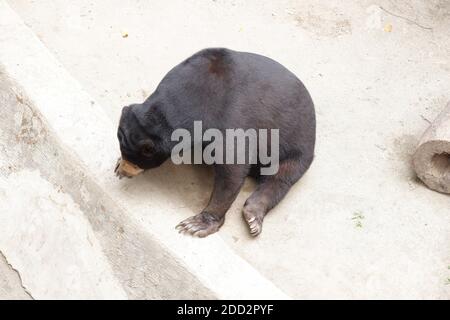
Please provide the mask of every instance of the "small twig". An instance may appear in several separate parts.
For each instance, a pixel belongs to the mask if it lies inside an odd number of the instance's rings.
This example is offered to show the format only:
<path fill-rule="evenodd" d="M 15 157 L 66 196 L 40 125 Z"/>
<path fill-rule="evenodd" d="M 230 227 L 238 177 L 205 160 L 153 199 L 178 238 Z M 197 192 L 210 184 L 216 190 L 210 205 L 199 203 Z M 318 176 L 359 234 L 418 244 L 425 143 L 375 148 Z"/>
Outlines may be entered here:
<path fill-rule="evenodd" d="M 388 14 L 398 18 L 402 19 L 419 27 L 426 30 L 433 30 L 433 28 L 431 27 L 424 26 L 418 23 L 418 22 L 403 16 L 398 15 L 391 12 L 384 8 L 385 7 L 379 6 L 379 8 Z"/>

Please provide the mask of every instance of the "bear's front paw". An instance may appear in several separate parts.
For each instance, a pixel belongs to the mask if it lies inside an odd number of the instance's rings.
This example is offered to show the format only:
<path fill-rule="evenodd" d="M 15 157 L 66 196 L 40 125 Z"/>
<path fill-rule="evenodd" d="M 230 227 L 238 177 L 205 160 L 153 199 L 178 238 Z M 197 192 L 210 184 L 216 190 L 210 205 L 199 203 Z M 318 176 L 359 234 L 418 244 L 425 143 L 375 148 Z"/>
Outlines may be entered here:
<path fill-rule="evenodd" d="M 200 237 L 202 238 L 207 236 L 218 231 L 224 222 L 224 218 L 219 218 L 212 214 L 205 212 L 201 213 L 184 220 L 177 225 L 176 228 L 181 233 L 188 233 L 194 236 Z"/>

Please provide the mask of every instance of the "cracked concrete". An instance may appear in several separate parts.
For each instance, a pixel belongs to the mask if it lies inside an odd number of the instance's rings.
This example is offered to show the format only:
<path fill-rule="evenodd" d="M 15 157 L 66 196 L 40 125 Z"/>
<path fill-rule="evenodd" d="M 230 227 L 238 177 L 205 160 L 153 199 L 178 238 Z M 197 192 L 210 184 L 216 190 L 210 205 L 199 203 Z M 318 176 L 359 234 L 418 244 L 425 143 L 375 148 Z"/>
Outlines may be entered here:
<path fill-rule="evenodd" d="M 15 272 L 22 289 L 31 296 L 38 299 L 87 298 L 99 298 L 103 297 L 122 298 L 126 296 L 113 278 L 92 229 L 90 229 L 84 216 L 78 205 L 64 189 L 49 182 L 42 174 L 41 169 L 45 166 L 54 171 L 57 166 L 52 164 L 59 160 L 57 143 L 50 147 L 51 138 L 37 112 L 16 86 L 4 74 L 4 70 L 0 69 L 0 101 L 3 111 L 0 119 L 2 126 L 0 144 L 3 151 L 0 155 L 0 250 L 11 271 Z M 38 160 L 44 155 L 45 162 Z"/>
<path fill-rule="evenodd" d="M 29 300 L 34 298 L 31 295 L 23 285 L 20 275 L 8 262 L 2 252 L 0 250 L 0 300 Z"/>

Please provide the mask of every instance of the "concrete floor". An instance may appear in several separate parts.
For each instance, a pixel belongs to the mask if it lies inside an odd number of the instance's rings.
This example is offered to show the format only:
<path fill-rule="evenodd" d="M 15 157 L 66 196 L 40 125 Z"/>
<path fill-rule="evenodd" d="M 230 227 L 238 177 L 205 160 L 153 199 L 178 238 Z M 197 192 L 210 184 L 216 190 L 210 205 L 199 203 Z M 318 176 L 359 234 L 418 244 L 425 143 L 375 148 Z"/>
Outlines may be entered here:
<path fill-rule="evenodd" d="M 239 211 L 252 189 L 251 182 L 247 183 L 229 213 L 225 224 L 218 234 L 237 253 L 287 294 L 295 298 L 450 298 L 450 215 L 447 196 L 430 191 L 417 181 L 411 169 L 411 156 L 421 134 L 450 98 L 450 4 L 446 1 L 329 1 L 319 3 L 315 1 L 94 1 L 40 1 L 10 0 L 10 4 L 26 23 L 64 66 L 106 111 L 116 125 L 121 106 L 142 100 L 149 95 L 169 69 L 194 52 L 204 47 L 221 46 L 264 54 L 279 61 L 299 76 L 310 91 L 316 105 L 318 124 L 316 159 L 308 174 L 295 186 L 287 197 L 266 219 L 262 235 L 257 239 L 250 238 Z M 185 167 L 180 168 L 167 164 L 134 180 L 117 182 L 110 187 L 120 190 L 127 198 L 123 205 L 148 210 L 136 210 L 135 215 L 144 226 L 166 233 L 172 231 L 177 242 L 184 239 L 168 228 L 180 220 L 200 211 L 208 199 L 212 181 L 209 170 Z"/>

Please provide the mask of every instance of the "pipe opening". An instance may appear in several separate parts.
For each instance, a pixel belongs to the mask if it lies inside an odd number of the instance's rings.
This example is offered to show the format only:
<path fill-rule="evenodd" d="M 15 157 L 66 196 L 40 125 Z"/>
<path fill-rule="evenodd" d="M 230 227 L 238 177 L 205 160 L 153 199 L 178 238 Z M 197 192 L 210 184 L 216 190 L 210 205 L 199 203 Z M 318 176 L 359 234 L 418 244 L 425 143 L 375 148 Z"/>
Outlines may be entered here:
<path fill-rule="evenodd" d="M 443 153 L 434 155 L 431 160 L 431 167 L 433 171 L 433 175 L 437 177 L 442 177 L 446 172 L 450 171 L 450 154 L 445 152 Z"/>

